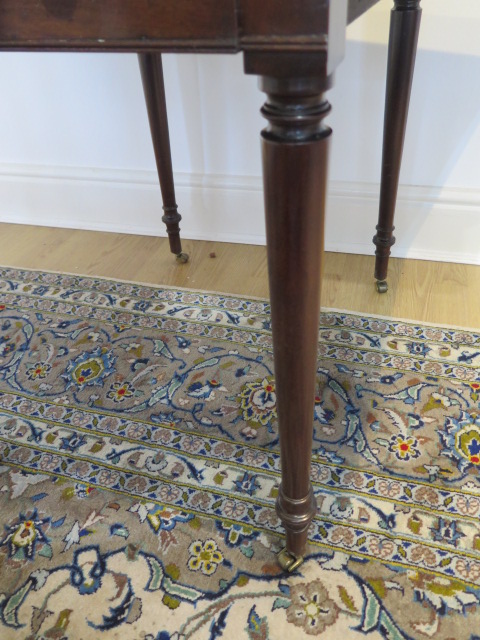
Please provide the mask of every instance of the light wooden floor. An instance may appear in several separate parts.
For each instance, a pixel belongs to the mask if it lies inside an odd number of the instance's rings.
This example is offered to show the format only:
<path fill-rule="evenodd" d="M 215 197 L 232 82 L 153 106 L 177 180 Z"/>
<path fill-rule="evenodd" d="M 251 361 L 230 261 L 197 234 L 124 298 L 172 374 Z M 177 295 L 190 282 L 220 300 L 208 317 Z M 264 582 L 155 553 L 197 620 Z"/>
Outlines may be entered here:
<path fill-rule="evenodd" d="M 162 238 L 6 224 L 0 224 L 0 264 L 5 265 L 104 276 L 135 281 L 264 297 L 268 296 L 266 254 L 265 247 L 200 241 L 184 241 L 184 248 L 190 255 L 189 264 L 177 265 L 168 248 L 168 241 Z M 380 295 L 375 291 L 373 276 L 373 257 L 328 253 L 325 258 L 321 306 L 437 323 L 480 328 L 480 267 L 476 266 L 399 259 L 391 260 L 389 278 L 389 293 Z"/>

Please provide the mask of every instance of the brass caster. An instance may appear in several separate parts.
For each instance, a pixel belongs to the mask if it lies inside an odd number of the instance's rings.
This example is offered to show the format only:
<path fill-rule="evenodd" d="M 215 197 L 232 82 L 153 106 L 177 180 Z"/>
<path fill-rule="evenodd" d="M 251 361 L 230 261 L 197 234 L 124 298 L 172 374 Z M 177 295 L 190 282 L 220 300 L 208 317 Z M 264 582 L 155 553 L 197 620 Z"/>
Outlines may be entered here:
<path fill-rule="evenodd" d="M 302 564 L 304 560 L 302 556 L 296 556 L 292 554 L 285 548 L 280 551 L 277 557 L 280 565 L 282 569 L 291 573 L 295 571 Z"/>
<path fill-rule="evenodd" d="M 189 259 L 189 255 L 186 253 L 182 252 L 176 255 L 176 260 L 177 262 L 182 264 L 187 263 Z"/>
<path fill-rule="evenodd" d="M 388 290 L 388 285 L 387 281 L 383 280 L 384 281 L 377 281 L 376 284 L 377 292 L 381 294 L 384 293 L 386 293 Z"/>

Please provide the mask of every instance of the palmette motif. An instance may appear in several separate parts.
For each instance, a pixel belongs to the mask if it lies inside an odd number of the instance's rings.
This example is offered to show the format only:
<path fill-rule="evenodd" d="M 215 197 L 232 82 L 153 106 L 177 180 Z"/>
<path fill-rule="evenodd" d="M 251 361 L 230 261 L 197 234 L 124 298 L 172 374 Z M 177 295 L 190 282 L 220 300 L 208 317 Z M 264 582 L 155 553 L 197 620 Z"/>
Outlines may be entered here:
<path fill-rule="evenodd" d="M 275 390 L 268 302 L 224 295 L 172 290 L 98 279 L 2 268 L 0 274 L 0 637 L 4 638 L 114 638 L 117 631 L 130 638 L 157 639 L 240 637 L 258 639 L 291 636 L 398 638 L 474 638 L 480 617 L 480 482 L 479 333 L 333 312 L 322 313 L 319 340 L 312 476 L 319 509 L 310 529 L 309 555 L 297 576 L 284 576 L 275 561 L 283 530 L 274 509 L 280 479 Z"/>

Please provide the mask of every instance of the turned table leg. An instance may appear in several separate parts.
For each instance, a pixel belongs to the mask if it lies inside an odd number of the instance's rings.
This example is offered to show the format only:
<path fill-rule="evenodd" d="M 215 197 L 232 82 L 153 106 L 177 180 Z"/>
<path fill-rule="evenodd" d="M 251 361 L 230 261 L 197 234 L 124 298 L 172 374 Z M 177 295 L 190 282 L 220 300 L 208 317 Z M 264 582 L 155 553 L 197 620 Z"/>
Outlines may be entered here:
<path fill-rule="evenodd" d="M 298 565 L 305 551 L 309 524 L 317 511 L 310 476 L 320 301 L 320 274 L 322 261 L 328 148 L 331 131 L 321 123 L 331 107 L 323 97 L 326 82 L 324 78 L 280 79 L 263 77 L 260 85 L 268 98 L 261 112 L 270 124 L 262 133 L 262 142 L 269 278 L 274 352 L 275 379 L 282 468 L 282 479 L 276 506 L 278 514 L 286 528 L 286 550 L 280 558 L 282 566 L 291 570 Z"/>
<path fill-rule="evenodd" d="M 388 287 L 386 282 L 390 249 L 396 240 L 393 236 L 395 207 L 411 90 L 421 15 L 420 0 L 394 0 L 395 5 L 391 12 L 385 109 L 382 169 L 378 224 L 373 241 L 376 246 L 375 278 L 377 282 L 377 290 L 381 293 L 386 292 Z"/>
<path fill-rule="evenodd" d="M 169 239 L 171 252 L 175 254 L 179 262 L 188 262 L 188 255 L 182 252 L 179 223 L 181 219 L 176 202 L 173 175 L 164 83 L 161 53 L 139 53 L 138 57 L 148 114 L 158 173 L 162 195 L 164 215 L 162 219 L 166 225 Z"/>

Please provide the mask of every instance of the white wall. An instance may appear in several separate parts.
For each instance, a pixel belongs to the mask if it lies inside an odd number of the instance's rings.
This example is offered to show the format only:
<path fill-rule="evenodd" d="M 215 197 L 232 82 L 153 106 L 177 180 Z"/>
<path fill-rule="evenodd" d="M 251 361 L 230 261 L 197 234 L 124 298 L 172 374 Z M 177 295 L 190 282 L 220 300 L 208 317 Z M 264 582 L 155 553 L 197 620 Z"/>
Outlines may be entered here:
<path fill-rule="evenodd" d="M 8 221 L 164 235 L 160 214 L 161 205 L 136 56 L 115 54 L 36 54 L 0 53 L 0 221 Z M 396 255 L 480 263 L 480 30 L 480 3 L 476 0 L 423 0 L 423 17 L 397 210 Z M 263 209 L 258 131 L 264 126 L 259 110 L 263 100 L 255 78 L 244 76 L 241 56 L 164 56 L 173 157 L 184 237 L 264 243 Z M 346 58 L 336 74 L 336 85 L 329 95 L 334 109 L 328 123 L 334 128 L 328 206 L 327 249 L 369 253 L 376 220 L 380 169 L 385 73 L 390 0 L 381 0 L 378 6 L 349 27 Z"/>

